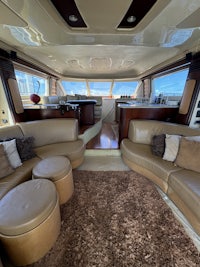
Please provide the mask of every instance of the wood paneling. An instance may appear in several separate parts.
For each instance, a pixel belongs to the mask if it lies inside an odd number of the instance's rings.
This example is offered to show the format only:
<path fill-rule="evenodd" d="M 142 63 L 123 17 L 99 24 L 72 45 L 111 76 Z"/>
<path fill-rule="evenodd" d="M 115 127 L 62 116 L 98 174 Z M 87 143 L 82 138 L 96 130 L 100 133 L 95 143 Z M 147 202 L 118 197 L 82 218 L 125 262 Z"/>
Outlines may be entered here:
<path fill-rule="evenodd" d="M 26 118 L 27 121 L 38 120 L 46 119 L 57 118 L 75 118 L 79 119 L 79 112 L 74 110 L 66 111 L 63 113 L 58 109 L 25 109 L 24 111 Z"/>

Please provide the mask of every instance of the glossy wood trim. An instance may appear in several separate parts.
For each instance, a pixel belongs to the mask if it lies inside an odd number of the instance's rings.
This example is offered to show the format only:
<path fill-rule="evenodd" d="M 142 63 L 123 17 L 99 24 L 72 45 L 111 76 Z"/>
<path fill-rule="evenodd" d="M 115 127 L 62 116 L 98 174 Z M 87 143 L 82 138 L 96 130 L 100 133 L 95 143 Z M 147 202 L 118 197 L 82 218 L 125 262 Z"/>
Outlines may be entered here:
<path fill-rule="evenodd" d="M 74 118 L 79 119 L 79 112 L 74 110 L 66 111 L 63 113 L 58 109 L 24 109 L 25 117 L 26 117 L 26 121 L 40 120 L 44 119 L 59 118 Z"/>

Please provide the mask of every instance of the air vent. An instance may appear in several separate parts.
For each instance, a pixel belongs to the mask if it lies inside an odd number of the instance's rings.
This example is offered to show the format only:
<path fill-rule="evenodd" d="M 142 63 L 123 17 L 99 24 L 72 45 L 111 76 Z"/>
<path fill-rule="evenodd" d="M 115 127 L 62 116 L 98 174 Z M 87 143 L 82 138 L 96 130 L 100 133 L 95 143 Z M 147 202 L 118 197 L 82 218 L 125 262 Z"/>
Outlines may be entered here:
<path fill-rule="evenodd" d="M 126 14 L 119 25 L 118 28 L 132 28 L 136 26 L 144 17 L 149 11 L 157 1 L 158 0 L 133 0 Z"/>
<path fill-rule="evenodd" d="M 77 28 L 87 28 L 87 26 L 84 21 L 78 9 L 74 0 L 64 0 L 66 1 L 60 0 L 51 0 L 51 1 L 57 10 L 70 27 Z"/>

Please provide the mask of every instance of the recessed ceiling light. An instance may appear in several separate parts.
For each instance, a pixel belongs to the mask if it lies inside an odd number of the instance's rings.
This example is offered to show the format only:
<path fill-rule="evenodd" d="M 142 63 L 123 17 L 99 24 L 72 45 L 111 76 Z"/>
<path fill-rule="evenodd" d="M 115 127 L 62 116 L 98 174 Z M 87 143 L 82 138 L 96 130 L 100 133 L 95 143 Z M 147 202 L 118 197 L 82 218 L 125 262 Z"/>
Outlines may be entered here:
<path fill-rule="evenodd" d="M 78 21 L 78 17 L 74 15 L 69 15 L 69 20 L 72 22 L 77 22 Z"/>
<path fill-rule="evenodd" d="M 127 19 L 128 24 L 129 23 L 132 23 L 136 21 L 136 17 L 134 16 L 129 16 Z"/>

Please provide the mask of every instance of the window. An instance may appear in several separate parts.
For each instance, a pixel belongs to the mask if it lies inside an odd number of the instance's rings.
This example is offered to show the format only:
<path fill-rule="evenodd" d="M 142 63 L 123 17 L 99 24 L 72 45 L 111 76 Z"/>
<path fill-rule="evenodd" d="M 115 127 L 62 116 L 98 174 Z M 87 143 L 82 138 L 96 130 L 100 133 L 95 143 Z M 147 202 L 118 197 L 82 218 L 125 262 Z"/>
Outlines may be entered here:
<path fill-rule="evenodd" d="M 112 96 L 116 98 L 125 97 L 133 97 L 136 90 L 138 86 L 138 81 L 115 81 L 114 84 L 112 92 Z"/>
<path fill-rule="evenodd" d="M 69 81 L 63 80 L 61 83 L 66 93 L 66 94 L 73 95 L 78 94 L 92 96 L 96 96 L 109 97 L 118 98 L 122 96 L 127 96 L 134 97 L 134 93 L 135 93 L 139 83 L 138 81 L 117 81 L 113 80 L 105 81 L 91 81 L 93 80 L 85 81 Z"/>
<path fill-rule="evenodd" d="M 188 73 L 188 67 L 187 69 L 183 69 L 172 73 L 155 78 L 152 81 L 152 95 L 154 95 L 156 97 L 160 96 L 164 96 L 168 97 L 171 96 L 178 97 L 180 99 L 183 93 L 184 88 L 186 80 Z"/>
<path fill-rule="evenodd" d="M 62 81 L 61 83 L 66 93 L 66 94 L 73 95 L 78 94 L 83 95 L 87 95 L 87 89 L 86 82 L 84 81 Z"/>
<path fill-rule="evenodd" d="M 47 95 L 47 79 L 44 78 L 39 76 L 33 75 L 32 74 L 17 70 L 15 70 L 15 73 L 18 84 L 19 89 L 21 97 L 22 96 L 29 96 L 34 93 L 39 95 L 42 96 Z"/>
<path fill-rule="evenodd" d="M 91 97 L 92 95 L 99 96 L 110 96 L 111 94 L 110 89 L 111 91 L 111 86 L 112 82 L 111 81 L 107 82 L 101 82 L 97 81 L 99 82 L 92 81 L 94 82 L 89 82 L 90 93 Z"/>

